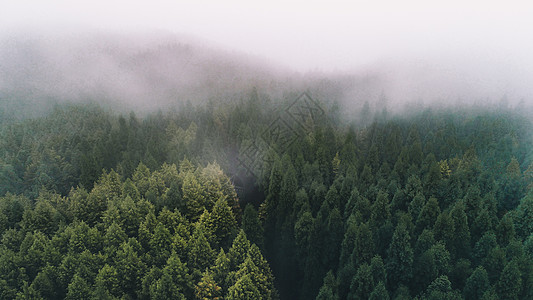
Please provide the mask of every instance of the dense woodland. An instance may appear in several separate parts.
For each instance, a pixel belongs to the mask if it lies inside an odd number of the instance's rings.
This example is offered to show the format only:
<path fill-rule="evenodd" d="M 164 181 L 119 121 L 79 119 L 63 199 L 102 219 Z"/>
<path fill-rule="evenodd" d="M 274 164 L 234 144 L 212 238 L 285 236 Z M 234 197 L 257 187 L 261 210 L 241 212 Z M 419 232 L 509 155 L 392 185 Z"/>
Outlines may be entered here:
<path fill-rule="evenodd" d="M 322 100 L 325 114 L 287 148 L 271 144 L 259 171 L 245 179 L 242 193 L 237 194 L 234 187 L 238 155 L 265 130 L 294 97 L 273 100 L 255 90 L 235 103 L 185 104 L 173 110 L 138 115 L 115 112 L 95 104 L 58 104 L 45 114 L 28 118 L 13 118 L 18 112 L 0 111 L 0 299 L 494 299 L 533 299 L 533 127 L 527 111 L 502 107 L 464 107 L 449 109 L 419 109 L 401 117 L 381 110 L 372 114 L 366 110 L 345 120 L 338 105 Z"/>

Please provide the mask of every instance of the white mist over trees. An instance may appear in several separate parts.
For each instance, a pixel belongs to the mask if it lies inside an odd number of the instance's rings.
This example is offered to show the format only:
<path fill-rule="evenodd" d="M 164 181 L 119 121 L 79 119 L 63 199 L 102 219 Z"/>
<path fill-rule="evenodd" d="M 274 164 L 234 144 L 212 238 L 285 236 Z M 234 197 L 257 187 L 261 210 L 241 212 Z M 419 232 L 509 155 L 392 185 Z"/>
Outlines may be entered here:
<path fill-rule="evenodd" d="M 211 43 L 193 37 L 166 33 L 142 34 L 128 34 L 82 31 L 77 34 L 26 33 L 15 35 L 0 36 L 0 99 L 6 103 L 29 101 L 37 111 L 53 102 L 96 102 L 115 108 L 127 107 L 141 113 L 182 106 L 186 103 L 227 102 L 240 101 L 254 87 L 269 95 L 272 100 L 287 97 L 291 90 L 308 90 L 323 101 L 340 102 L 344 107 L 343 112 L 352 118 L 368 101 L 371 112 L 379 112 L 386 107 L 389 113 L 402 111 L 405 105 L 444 107 L 452 105 L 493 104 L 530 106 L 533 98 L 533 89 L 529 83 L 531 73 L 514 58 L 492 60 L 488 57 L 471 59 L 467 56 L 445 57 L 392 59 L 350 71 L 328 72 L 317 71 L 301 73 L 282 65 L 273 64 L 265 58 L 223 49 Z"/>

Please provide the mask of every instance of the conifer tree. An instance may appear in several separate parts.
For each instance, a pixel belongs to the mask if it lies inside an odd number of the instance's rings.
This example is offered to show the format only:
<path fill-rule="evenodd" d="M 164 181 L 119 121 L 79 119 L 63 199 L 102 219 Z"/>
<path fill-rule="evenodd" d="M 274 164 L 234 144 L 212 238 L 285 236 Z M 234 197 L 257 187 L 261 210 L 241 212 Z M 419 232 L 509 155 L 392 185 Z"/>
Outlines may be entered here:
<path fill-rule="evenodd" d="M 464 289 L 463 294 L 466 300 L 481 299 L 484 293 L 489 289 L 490 285 L 486 270 L 482 266 L 478 266 L 472 274 L 467 280 Z"/>
<path fill-rule="evenodd" d="M 193 233 L 189 242 L 187 246 L 188 248 L 188 266 L 193 269 L 200 270 L 204 269 L 210 266 L 215 259 L 215 253 L 211 247 L 204 233 L 204 227 L 199 223 L 197 223 L 194 229 Z"/>
<path fill-rule="evenodd" d="M 201 281 L 196 284 L 195 289 L 195 295 L 196 299 L 201 300 L 217 300 L 222 299 L 222 288 L 214 281 L 213 277 L 210 272 L 207 270 L 203 273 Z"/>
<path fill-rule="evenodd" d="M 520 271 L 516 263 L 517 262 L 512 261 L 506 265 L 501 274 L 498 282 L 496 286 L 496 289 L 500 299 L 508 300 L 515 299 L 519 299 L 520 291 L 521 293 L 522 281 Z"/>
<path fill-rule="evenodd" d="M 470 233 L 469 229 L 467 216 L 465 213 L 464 205 L 461 200 L 455 204 L 455 205 L 451 211 L 451 217 L 453 221 L 454 227 L 454 232 L 451 243 L 451 252 L 453 257 L 458 258 L 464 258 L 469 257 L 470 253 Z"/>
<path fill-rule="evenodd" d="M 226 200 L 222 197 L 217 200 L 214 206 L 212 212 L 208 216 L 206 220 L 207 222 L 207 227 L 214 237 L 215 243 L 215 248 L 221 247 L 228 248 L 237 229 L 237 224 L 235 218 L 231 209 L 228 205 Z"/>
<path fill-rule="evenodd" d="M 358 269 L 356 274 L 353 279 L 350 288 L 350 292 L 348 296 L 349 299 L 368 299 L 370 295 L 374 288 L 374 284 L 372 275 L 371 270 L 369 264 L 363 263 Z"/>
<path fill-rule="evenodd" d="M 72 279 L 71 283 L 68 286 L 68 292 L 65 298 L 65 299 L 70 300 L 90 299 L 91 292 L 91 288 L 90 286 L 85 279 L 81 277 L 77 272 Z"/>
<path fill-rule="evenodd" d="M 335 278 L 332 271 L 329 271 L 324 278 L 323 283 L 316 298 L 318 300 L 334 299 L 338 299 L 338 297 L 336 293 L 336 283 Z"/>
<path fill-rule="evenodd" d="M 409 283 L 409 281 L 412 276 L 413 252 L 410 243 L 410 236 L 403 224 L 399 224 L 396 228 L 388 252 L 388 256 L 386 266 L 387 267 L 388 281 L 391 287 L 396 287 L 402 283 Z"/>
<path fill-rule="evenodd" d="M 385 285 L 381 280 L 375 287 L 369 297 L 369 300 L 386 300 L 390 299 L 388 291 L 386 289 Z"/>
<path fill-rule="evenodd" d="M 263 247 L 263 236 L 264 232 L 263 227 L 258 217 L 258 214 L 252 204 L 247 204 L 245 208 L 242 220 L 242 228 L 250 242 L 255 244 L 259 246 L 260 248 Z"/>

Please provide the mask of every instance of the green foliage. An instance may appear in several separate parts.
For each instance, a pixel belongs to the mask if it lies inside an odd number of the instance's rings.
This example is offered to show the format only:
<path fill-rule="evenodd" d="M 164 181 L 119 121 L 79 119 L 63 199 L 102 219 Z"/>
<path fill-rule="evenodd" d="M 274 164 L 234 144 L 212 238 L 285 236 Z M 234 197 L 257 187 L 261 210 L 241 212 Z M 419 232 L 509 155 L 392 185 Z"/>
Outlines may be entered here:
<path fill-rule="evenodd" d="M 447 300 L 457 300 L 461 299 L 460 294 L 456 291 L 452 290 L 451 284 L 447 277 L 448 276 L 443 275 L 435 279 L 429 286 L 423 299 L 434 300 L 446 299 Z"/>
<path fill-rule="evenodd" d="M 71 283 L 68 286 L 68 292 L 65 298 L 66 299 L 70 300 L 79 299 L 90 299 L 91 292 L 90 287 L 90 286 L 85 279 L 81 277 L 77 272 L 72 279 Z"/>
<path fill-rule="evenodd" d="M 412 276 L 413 251 L 410 245 L 410 237 L 404 225 L 400 224 L 396 227 L 388 252 L 387 271 L 389 284 L 394 287 L 401 283 L 408 283 Z"/>
<path fill-rule="evenodd" d="M 350 293 L 348 294 L 348 298 L 353 299 L 368 299 L 370 295 L 374 288 L 374 283 L 370 266 L 364 262 L 358 269 L 356 274 L 353 278 L 352 282 L 350 286 Z"/>
<path fill-rule="evenodd" d="M 352 256 L 352 261 L 355 265 L 359 265 L 363 263 L 369 263 L 373 255 L 374 251 L 374 245 L 372 233 L 370 226 L 366 223 L 362 223 L 358 228 L 356 232 L 353 249 Z"/>
<path fill-rule="evenodd" d="M 215 244 L 214 243 L 215 248 L 220 247 L 228 248 L 237 230 L 237 224 L 235 218 L 231 209 L 228 205 L 228 202 L 223 198 L 219 198 L 216 202 L 212 210 L 208 215 L 206 219 L 206 225 L 207 229 L 214 238 Z"/>
<path fill-rule="evenodd" d="M 497 292 L 501 299 L 519 299 L 522 284 L 521 275 L 518 267 L 516 262 L 512 261 L 506 265 L 501 274 L 498 282 L 496 286 Z"/>
<path fill-rule="evenodd" d="M 206 270 L 202 276 L 201 280 L 195 287 L 195 295 L 196 299 L 203 300 L 217 300 L 221 299 L 222 292 L 222 288 L 215 282 L 210 272 Z"/>
<path fill-rule="evenodd" d="M 0 299 L 87 299 L 310 299 L 461 299 L 531 299 L 533 272 L 532 201 L 531 122 L 514 112 L 487 108 L 471 109 L 428 110 L 388 119 L 380 115 L 371 123 L 370 106 L 361 125 L 347 125 L 336 117 L 314 122 L 285 150 L 275 142 L 265 156 L 255 161 L 255 178 L 246 178 L 246 192 L 237 196 L 229 176 L 239 171 L 234 154 L 254 143 L 254 138 L 269 128 L 282 105 L 255 89 L 248 98 L 225 105 L 185 106 L 175 111 L 125 117 L 92 105 L 59 105 L 46 117 L 1 123 L 0 135 Z M 335 107 L 335 99 L 321 105 Z M 240 205 L 249 202 L 242 215 Z"/>
<path fill-rule="evenodd" d="M 523 240 L 527 238 L 529 234 L 533 232 L 533 192 L 529 192 L 520 202 L 516 210 L 514 210 L 512 214 L 512 218 L 514 223 L 514 227 L 518 236 Z"/>
<path fill-rule="evenodd" d="M 242 228 L 244 232 L 250 241 L 260 247 L 264 246 L 263 245 L 263 240 L 264 232 L 263 227 L 258 217 L 258 213 L 252 204 L 247 204 L 245 208 L 242 220 Z"/>
<path fill-rule="evenodd" d="M 459 200 L 454 206 L 450 213 L 454 226 L 454 233 L 452 238 L 450 242 L 450 251 L 454 257 L 459 257 L 464 258 L 469 257 L 470 253 L 470 233 L 469 229 L 467 216 L 465 212 L 465 208 L 463 203 Z"/>
<path fill-rule="evenodd" d="M 371 294 L 370 295 L 369 300 L 386 300 L 390 299 L 388 291 L 386 289 L 385 285 L 383 281 L 380 281 L 375 287 Z"/>
<path fill-rule="evenodd" d="M 199 222 L 195 227 L 189 243 L 188 244 L 188 265 L 196 269 L 202 270 L 206 268 L 211 265 L 214 261 L 215 257 L 215 253 L 211 247 L 204 233 L 205 229 Z"/>
<path fill-rule="evenodd" d="M 227 300 L 252 300 L 261 299 L 261 295 L 259 290 L 254 284 L 249 274 L 245 274 L 237 280 L 237 282 L 229 288 L 228 294 L 226 297 Z"/>
<path fill-rule="evenodd" d="M 490 285 L 487 273 L 485 269 L 480 265 L 472 274 L 467 280 L 463 292 L 465 299 L 469 300 L 480 299 L 488 289 L 489 289 Z"/>
<path fill-rule="evenodd" d="M 316 298 L 318 300 L 335 299 L 339 299 L 338 298 L 336 294 L 336 283 L 335 278 L 332 271 L 329 271 L 324 278 L 322 287 L 320 289 L 318 294 Z"/>

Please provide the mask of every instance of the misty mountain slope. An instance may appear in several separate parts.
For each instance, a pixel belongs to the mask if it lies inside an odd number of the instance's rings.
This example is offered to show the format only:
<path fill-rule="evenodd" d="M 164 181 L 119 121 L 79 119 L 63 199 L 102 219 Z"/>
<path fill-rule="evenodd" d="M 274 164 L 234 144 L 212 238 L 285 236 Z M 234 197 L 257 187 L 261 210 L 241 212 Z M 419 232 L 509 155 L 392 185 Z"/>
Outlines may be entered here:
<path fill-rule="evenodd" d="M 94 35 L 87 37 L 62 38 L 54 37 L 5 38 L 0 42 L 0 97 L 23 99 L 53 99 L 60 102 L 90 100 L 100 102 L 115 103 L 115 107 L 125 103 L 131 109 L 155 109 L 188 101 L 195 102 L 204 102 L 208 100 L 227 101 L 239 98 L 242 92 L 248 93 L 252 87 L 268 87 L 276 81 L 285 81 L 289 72 L 266 64 L 255 58 L 251 58 L 241 54 L 221 51 L 194 41 L 172 37 L 133 38 L 119 35 Z"/>
<path fill-rule="evenodd" d="M 428 78 L 427 73 L 409 77 L 410 83 L 404 83 L 406 66 L 396 68 L 392 72 L 393 63 L 372 65 L 365 69 L 342 72 L 325 73 L 318 70 L 305 73 L 299 73 L 261 58 L 237 52 L 232 52 L 193 38 L 173 35 L 154 34 L 150 36 L 121 34 L 83 33 L 78 36 L 31 34 L 0 38 L 0 98 L 4 103 L 11 99 L 11 105 L 17 106 L 20 101 L 30 102 L 37 111 L 46 110 L 41 108 L 52 103 L 68 101 L 73 102 L 94 101 L 116 109 L 143 111 L 152 111 L 190 101 L 195 103 L 211 101 L 224 102 L 238 100 L 247 96 L 253 87 L 273 99 L 292 98 L 294 91 L 308 91 L 321 101 L 330 103 L 337 101 L 345 105 L 347 114 L 362 108 L 365 102 L 369 102 L 372 109 L 381 110 L 386 104 L 390 107 L 399 106 L 407 101 L 417 100 L 422 95 L 433 100 L 438 96 L 427 92 L 432 89 L 431 84 L 416 78 Z M 423 86 L 426 92 L 416 96 Z M 438 81 L 438 74 L 433 74 L 434 81 Z"/>
<path fill-rule="evenodd" d="M 345 106 L 342 112 L 349 121 L 368 103 L 371 111 L 379 112 L 385 107 L 390 112 L 397 112 L 405 107 L 405 103 L 413 102 L 418 106 L 448 107 L 452 105 L 467 105 L 499 101 L 504 99 L 514 106 L 520 99 L 530 104 L 528 76 L 514 65 L 500 68 L 501 63 L 479 58 L 442 57 L 438 56 L 386 60 L 373 62 L 357 70 L 324 73 L 319 70 L 305 73 L 296 72 L 262 58 L 226 50 L 193 37 L 160 34 L 142 35 L 91 33 L 81 33 L 77 36 L 30 33 L 30 34 L 0 37 L 0 99 L 3 111 L 20 111 L 22 107 L 32 107 L 31 115 L 48 112 L 54 103 L 69 102 L 95 102 L 113 109 L 142 113 L 170 107 L 178 107 L 185 102 L 198 103 L 214 102 L 223 103 L 243 100 L 254 87 L 271 99 L 289 101 L 305 90 L 319 101 L 329 104 L 337 102 Z"/>

